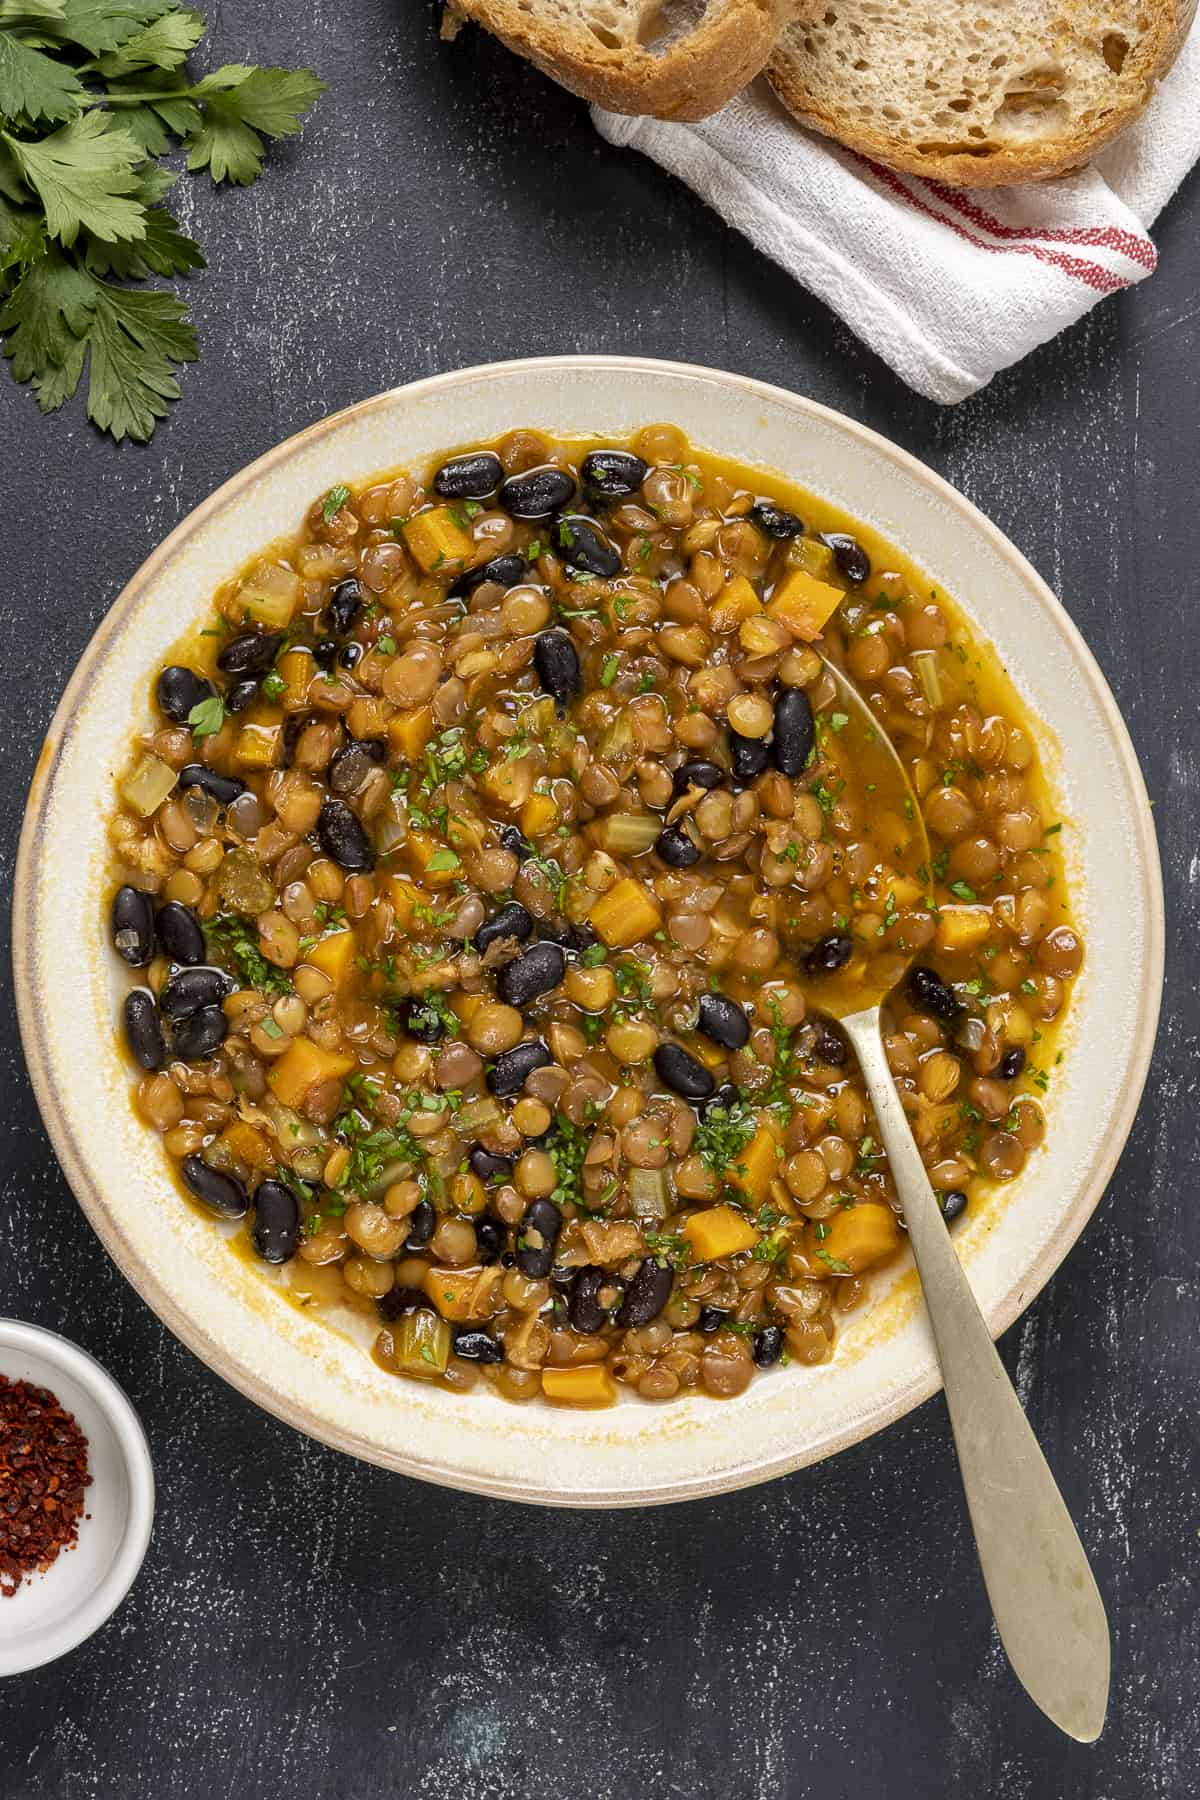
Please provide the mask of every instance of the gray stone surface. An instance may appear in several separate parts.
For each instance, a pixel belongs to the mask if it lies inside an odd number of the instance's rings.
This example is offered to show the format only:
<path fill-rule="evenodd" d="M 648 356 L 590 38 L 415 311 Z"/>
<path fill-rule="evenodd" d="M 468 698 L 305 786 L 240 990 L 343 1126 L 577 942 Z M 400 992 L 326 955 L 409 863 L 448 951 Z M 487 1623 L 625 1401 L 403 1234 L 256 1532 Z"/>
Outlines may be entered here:
<path fill-rule="evenodd" d="M 1146 1098 L 1112 1188 L 1071 1258 L 1002 1346 L 1092 1552 L 1114 1625 L 1115 1681 L 1108 1731 L 1091 1751 L 1066 1743 L 1027 1704 L 998 1651 L 973 1563 L 940 1399 L 837 1461 L 752 1492 L 656 1513 L 560 1516 L 439 1492 L 342 1459 L 258 1412 L 176 1345 L 109 1263 L 73 1204 L 33 1107 L 8 997 L 1 1050 L 0 1309 L 64 1331 L 98 1354 L 127 1387 L 147 1424 L 161 1484 L 157 1534 L 133 1597 L 91 1645 L 42 1672 L 0 1684 L 0 1791 L 7 1800 L 396 1800 L 760 1800 L 926 1800 L 971 1793 L 1003 1800 L 1181 1800 L 1195 1792 L 1200 1736 L 1197 1611 L 1198 1466 L 1196 975 L 1198 818 L 1196 394 L 1200 189 L 1193 183 L 1159 222 L 1160 271 L 953 412 L 916 400 L 827 313 L 660 171 L 595 139 L 582 107 L 477 33 L 439 45 L 434 7 L 379 0 L 240 0 L 214 8 L 213 58 L 313 63 L 333 84 L 303 142 L 273 155 L 266 180 L 246 194 L 190 185 L 183 205 L 213 265 L 191 284 L 205 354 L 184 379 L 185 400 L 148 450 L 114 450 L 72 413 L 43 423 L 26 395 L 0 379 L 6 579 L 0 587 L 0 889 L 6 902 L 21 808 L 42 732 L 75 658 L 124 581 L 167 529 L 241 464 L 320 415 L 405 379 L 494 357 L 571 350 L 636 351 L 728 367 L 785 384 L 865 420 L 930 462 L 990 514 L 1056 587 L 1087 636 L 1130 723 L 1158 809 L 1170 907 L 1171 953 L 1164 1022 Z"/>

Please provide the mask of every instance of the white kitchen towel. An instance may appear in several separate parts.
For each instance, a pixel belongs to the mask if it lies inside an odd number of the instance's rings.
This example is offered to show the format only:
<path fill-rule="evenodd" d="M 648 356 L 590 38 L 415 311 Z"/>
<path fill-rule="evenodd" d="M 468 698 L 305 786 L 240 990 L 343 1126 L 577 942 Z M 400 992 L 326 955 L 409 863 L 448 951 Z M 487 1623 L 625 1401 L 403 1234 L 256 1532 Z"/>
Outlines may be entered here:
<path fill-rule="evenodd" d="M 1083 315 L 1101 298 L 1152 273 L 1158 256 L 1146 230 L 1200 154 L 1200 21 L 1141 119 L 1085 171 L 1048 183 L 973 192 L 890 171 L 795 124 L 763 78 L 705 122 L 685 124 L 591 110 L 596 127 L 612 144 L 639 149 L 685 181 L 731 224 L 833 308 L 915 390 L 942 404 L 958 402 Z"/>

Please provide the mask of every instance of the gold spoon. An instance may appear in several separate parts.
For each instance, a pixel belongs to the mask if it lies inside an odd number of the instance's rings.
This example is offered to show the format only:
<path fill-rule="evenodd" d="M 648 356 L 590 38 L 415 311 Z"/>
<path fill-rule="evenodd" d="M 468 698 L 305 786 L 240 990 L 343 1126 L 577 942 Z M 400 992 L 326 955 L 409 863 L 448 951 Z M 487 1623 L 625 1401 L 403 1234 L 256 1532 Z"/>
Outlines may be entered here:
<path fill-rule="evenodd" d="M 836 973 L 811 975 L 808 990 L 816 1008 L 839 1020 L 857 1054 L 901 1203 L 938 1355 L 958 1459 L 984 1580 L 1001 1641 L 1020 1682 L 1042 1711 L 1069 1736 L 1083 1743 L 1096 1740 L 1104 1723 L 1110 1674 L 1110 1643 L 1104 1605 L 1069 1513 L 996 1350 L 959 1261 L 907 1121 L 888 1065 L 881 1032 L 880 1004 L 914 960 L 912 953 L 883 950 Z M 896 870 L 911 871 L 928 865 L 929 849 L 919 806 L 895 748 L 861 695 L 835 665 L 825 660 L 837 687 L 837 751 L 870 775 L 872 827 L 877 840 L 882 822 L 893 839 Z"/>

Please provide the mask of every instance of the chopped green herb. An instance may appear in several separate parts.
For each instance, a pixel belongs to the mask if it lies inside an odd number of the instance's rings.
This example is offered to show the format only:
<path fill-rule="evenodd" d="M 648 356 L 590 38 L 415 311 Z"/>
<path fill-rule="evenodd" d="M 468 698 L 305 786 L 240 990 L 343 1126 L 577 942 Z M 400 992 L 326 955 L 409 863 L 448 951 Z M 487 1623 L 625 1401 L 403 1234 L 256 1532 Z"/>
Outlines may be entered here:
<path fill-rule="evenodd" d="M 322 506 L 322 516 L 326 524 L 331 522 L 350 499 L 350 488 L 343 484 L 337 484 L 329 490 L 324 499 Z"/>
<path fill-rule="evenodd" d="M 219 733 L 224 724 L 226 715 L 224 703 L 219 695 L 214 694 L 197 703 L 189 712 L 187 721 L 194 737 L 199 738 Z"/>

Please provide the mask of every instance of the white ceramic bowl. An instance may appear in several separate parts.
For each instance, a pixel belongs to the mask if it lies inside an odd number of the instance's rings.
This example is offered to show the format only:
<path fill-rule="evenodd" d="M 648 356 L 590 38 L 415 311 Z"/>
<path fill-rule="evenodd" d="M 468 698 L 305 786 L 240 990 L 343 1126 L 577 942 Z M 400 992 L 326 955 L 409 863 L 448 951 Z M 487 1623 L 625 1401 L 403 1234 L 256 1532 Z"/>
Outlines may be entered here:
<path fill-rule="evenodd" d="M 13 1596 L 0 1600 L 0 1677 L 34 1670 L 76 1648 L 103 1625 L 125 1598 L 142 1564 L 153 1527 L 155 1484 L 148 1446 L 139 1419 L 121 1388 L 87 1352 L 48 1330 L 11 1319 L 0 1319 L 0 1375 L 49 1389 L 73 1416 L 87 1440 L 90 1476 L 75 1547 L 60 1554 L 48 1570 L 24 1582 Z"/>
<path fill-rule="evenodd" d="M 658 1409 L 632 1399 L 601 1414 L 509 1405 L 487 1391 L 460 1398 L 384 1375 L 355 1344 L 289 1305 L 261 1273 L 224 1250 L 218 1230 L 179 1201 L 155 1138 L 134 1120 L 114 1039 L 118 987 L 101 915 L 111 775 L 123 757 L 132 724 L 148 723 L 148 677 L 218 583 L 274 537 L 296 530 L 311 499 L 330 487 L 518 426 L 615 435 L 652 421 L 675 421 L 696 444 L 788 475 L 880 530 L 967 608 L 979 632 L 993 639 L 1026 701 L 1052 728 L 1051 777 L 1065 818 L 1075 896 L 1089 951 L 1073 1002 L 1069 1053 L 1050 1086 L 1048 1138 L 999 1207 L 982 1209 L 956 1239 L 993 1332 L 1010 1324 L 1062 1260 L 1101 1195 L 1132 1122 L 1153 1046 L 1164 951 L 1161 888 L 1151 817 L 1136 759 L 1107 685 L 1068 617 L 1031 567 L 987 520 L 927 468 L 862 427 L 815 404 L 743 377 L 634 358 L 570 357 L 500 364 L 436 377 L 362 403 L 301 433 L 236 476 L 185 520 L 136 574 L 96 633 L 53 720 L 31 794 L 16 879 L 15 956 L 23 1038 L 42 1112 L 73 1189 L 113 1257 L 168 1325 L 218 1372 L 276 1415 L 351 1453 L 432 1481 L 517 1499 L 564 1505 L 627 1505 L 684 1499 L 764 1480 L 835 1451 L 897 1418 L 937 1388 L 937 1364 L 910 1278 L 844 1329 L 831 1366 L 781 1371 L 729 1404 L 693 1396 Z"/>

